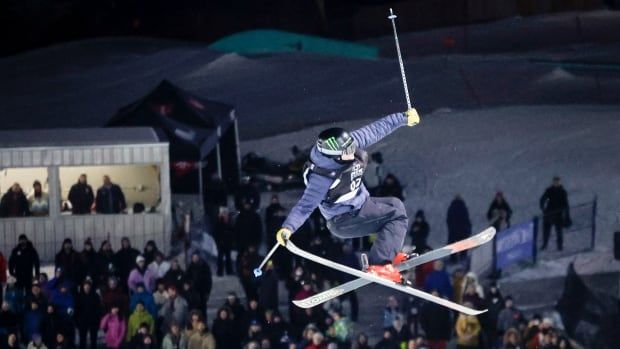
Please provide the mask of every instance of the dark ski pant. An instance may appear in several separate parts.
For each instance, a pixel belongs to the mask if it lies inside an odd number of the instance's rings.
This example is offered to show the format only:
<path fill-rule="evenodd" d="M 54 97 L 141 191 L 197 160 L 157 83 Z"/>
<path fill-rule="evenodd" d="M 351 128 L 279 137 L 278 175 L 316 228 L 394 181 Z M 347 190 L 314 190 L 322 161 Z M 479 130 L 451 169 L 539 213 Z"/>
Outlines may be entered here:
<path fill-rule="evenodd" d="M 556 241 L 558 250 L 562 250 L 563 246 L 563 227 L 562 220 L 561 216 L 552 216 L 543 218 L 543 244 L 542 249 L 546 248 L 550 237 L 552 227 L 555 226 L 556 236 L 557 240 Z"/>
<path fill-rule="evenodd" d="M 339 238 L 357 238 L 376 233 L 377 237 L 368 255 L 369 264 L 383 264 L 391 261 L 402 248 L 408 227 L 408 221 L 405 208 L 403 204 L 399 199 L 392 197 L 369 197 L 363 205 L 360 210 L 342 214 L 328 220 L 327 225 L 330 231 Z"/>

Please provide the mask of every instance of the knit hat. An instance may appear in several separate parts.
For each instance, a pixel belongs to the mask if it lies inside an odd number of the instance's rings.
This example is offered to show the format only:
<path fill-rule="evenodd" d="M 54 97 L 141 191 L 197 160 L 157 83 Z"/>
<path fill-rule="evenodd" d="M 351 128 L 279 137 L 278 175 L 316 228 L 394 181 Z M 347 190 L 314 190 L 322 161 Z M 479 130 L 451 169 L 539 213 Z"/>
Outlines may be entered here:
<path fill-rule="evenodd" d="M 136 257 L 136 263 L 144 262 L 145 260 L 145 258 L 141 255 L 140 255 Z"/>

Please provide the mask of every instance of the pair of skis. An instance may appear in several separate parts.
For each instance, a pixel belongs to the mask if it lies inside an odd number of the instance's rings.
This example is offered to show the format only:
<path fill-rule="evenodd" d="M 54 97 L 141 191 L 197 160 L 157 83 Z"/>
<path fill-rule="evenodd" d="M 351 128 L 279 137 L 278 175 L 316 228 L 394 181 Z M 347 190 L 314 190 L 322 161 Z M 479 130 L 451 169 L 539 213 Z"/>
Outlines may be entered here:
<path fill-rule="evenodd" d="M 312 254 L 299 248 L 290 241 L 286 241 L 286 247 L 290 252 L 307 259 L 323 265 L 352 275 L 359 278 L 309 297 L 301 300 L 292 301 L 297 306 L 303 308 L 310 308 L 318 305 L 342 295 L 374 282 L 394 289 L 441 305 L 460 312 L 470 315 L 477 315 L 486 312 L 486 310 L 475 310 L 411 287 L 359 270 L 352 268 Z M 395 266 L 399 271 L 403 272 L 422 264 L 446 257 L 452 254 L 471 249 L 484 244 L 492 240 L 496 232 L 494 228 L 490 227 L 478 234 L 468 238 L 410 259 Z"/>

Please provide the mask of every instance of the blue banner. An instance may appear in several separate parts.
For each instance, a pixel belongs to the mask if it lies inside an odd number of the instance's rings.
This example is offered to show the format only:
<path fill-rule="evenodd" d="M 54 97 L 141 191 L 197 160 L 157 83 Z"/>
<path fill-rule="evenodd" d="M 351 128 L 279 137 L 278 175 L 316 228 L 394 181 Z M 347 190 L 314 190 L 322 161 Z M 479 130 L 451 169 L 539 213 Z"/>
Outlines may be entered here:
<path fill-rule="evenodd" d="M 534 235 L 534 221 L 530 221 L 512 226 L 509 228 L 499 232 L 496 237 L 496 268 L 501 269 L 512 264 L 524 261 L 533 261 L 534 255 L 535 238 Z"/>

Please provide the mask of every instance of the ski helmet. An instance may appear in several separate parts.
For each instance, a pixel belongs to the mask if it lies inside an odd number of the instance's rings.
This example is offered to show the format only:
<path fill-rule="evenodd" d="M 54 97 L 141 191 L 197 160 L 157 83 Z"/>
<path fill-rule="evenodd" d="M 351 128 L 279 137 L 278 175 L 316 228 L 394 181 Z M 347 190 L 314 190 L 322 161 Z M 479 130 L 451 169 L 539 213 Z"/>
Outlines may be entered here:
<path fill-rule="evenodd" d="M 346 154 L 354 154 L 356 149 L 356 141 L 347 131 L 341 128 L 330 128 L 321 132 L 317 141 L 317 149 L 323 154 L 330 157 L 339 157 Z"/>

